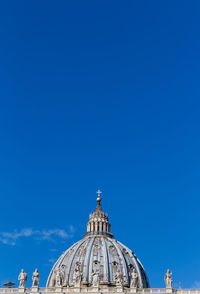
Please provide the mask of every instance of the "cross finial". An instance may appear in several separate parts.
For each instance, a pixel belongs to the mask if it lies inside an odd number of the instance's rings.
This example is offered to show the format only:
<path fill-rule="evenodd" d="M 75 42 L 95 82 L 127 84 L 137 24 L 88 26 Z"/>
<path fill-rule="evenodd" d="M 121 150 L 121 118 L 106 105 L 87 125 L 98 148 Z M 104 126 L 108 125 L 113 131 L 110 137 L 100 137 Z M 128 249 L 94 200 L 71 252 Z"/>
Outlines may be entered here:
<path fill-rule="evenodd" d="M 99 198 L 102 193 L 99 188 L 97 192 L 96 192 L 98 196 Z"/>
<path fill-rule="evenodd" d="M 101 201 L 101 195 L 102 193 L 99 188 L 97 192 L 96 191 L 97 195 L 97 202 L 100 203 Z"/>

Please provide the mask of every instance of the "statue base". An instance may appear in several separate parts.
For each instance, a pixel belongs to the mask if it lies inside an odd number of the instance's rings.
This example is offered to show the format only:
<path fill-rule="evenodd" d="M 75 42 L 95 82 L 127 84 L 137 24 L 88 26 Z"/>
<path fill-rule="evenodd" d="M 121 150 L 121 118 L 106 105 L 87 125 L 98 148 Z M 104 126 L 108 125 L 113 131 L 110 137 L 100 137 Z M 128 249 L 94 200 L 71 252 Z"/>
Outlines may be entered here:
<path fill-rule="evenodd" d="M 117 286 L 116 288 L 116 292 L 123 292 L 123 286 Z"/>
<path fill-rule="evenodd" d="M 131 287 L 130 290 L 131 293 L 136 293 L 137 291 L 137 287 Z"/>
<path fill-rule="evenodd" d="M 173 288 L 166 288 L 166 293 L 173 293 Z"/>
<path fill-rule="evenodd" d="M 108 285 L 109 283 L 105 284 L 102 284 L 101 286 L 102 292 L 105 292 L 103 293 L 108 292 L 109 292 L 109 288 Z"/>
<path fill-rule="evenodd" d="M 99 292 L 99 286 L 92 286 L 92 291 L 95 292 Z"/>
<path fill-rule="evenodd" d="M 64 280 L 66 281 L 64 281 L 62 286 L 66 288 L 70 286 L 69 285 L 68 281 Z"/>
<path fill-rule="evenodd" d="M 24 293 L 25 291 L 25 287 L 19 287 L 19 291 L 17 292 Z"/>
<path fill-rule="evenodd" d="M 39 291 L 39 287 L 37 286 L 32 286 L 31 290 L 33 291 L 31 292 L 38 292 Z"/>
<path fill-rule="evenodd" d="M 62 286 L 57 286 L 55 290 L 55 292 L 62 292 Z"/>
<path fill-rule="evenodd" d="M 80 292 L 81 290 L 80 284 L 79 286 L 74 286 L 74 292 Z"/>

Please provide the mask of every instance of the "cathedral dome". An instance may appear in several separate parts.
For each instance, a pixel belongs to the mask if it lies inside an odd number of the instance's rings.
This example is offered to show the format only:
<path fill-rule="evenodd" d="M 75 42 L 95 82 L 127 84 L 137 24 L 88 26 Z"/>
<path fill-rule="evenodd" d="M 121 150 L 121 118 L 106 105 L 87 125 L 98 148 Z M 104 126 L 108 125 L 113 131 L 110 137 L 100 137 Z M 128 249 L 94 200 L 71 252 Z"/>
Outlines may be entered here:
<path fill-rule="evenodd" d="M 53 267 L 48 278 L 47 287 L 53 287 L 57 285 L 57 272 L 62 286 L 74 287 L 77 283 L 77 277 L 79 277 L 79 282 L 82 287 L 86 287 L 94 285 L 94 275 L 98 273 L 98 282 L 99 286 L 103 285 L 114 286 L 120 285 L 125 287 L 129 287 L 131 282 L 131 274 L 134 272 L 137 276 L 137 287 L 142 288 L 149 288 L 149 284 L 147 276 L 141 263 L 134 253 L 128 248 L 114 238 L 113 234 L 109 231 L 111 226 L 108 220 L 108 215 L 103 212 L 101 205 L 101 199 L 99 194 L 96 202 L 98 202 L 95 212 L 89 216 L 89 221 L 87 225 L 87 232 L 82 239 L 73 245 L 61 255 Z"/>

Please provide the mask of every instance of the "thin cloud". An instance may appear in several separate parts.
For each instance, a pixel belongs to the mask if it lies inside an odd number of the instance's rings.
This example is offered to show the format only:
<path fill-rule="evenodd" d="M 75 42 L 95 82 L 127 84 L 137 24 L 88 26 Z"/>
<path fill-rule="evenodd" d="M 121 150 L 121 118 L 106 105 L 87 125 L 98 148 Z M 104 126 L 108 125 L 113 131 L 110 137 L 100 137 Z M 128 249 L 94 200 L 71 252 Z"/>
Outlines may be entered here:
<path fill-rule="evenodd" d="M 71 226 L 70 224 L 69 229 L 71 233 L 75 233 L 75 228 L 72 224 Z"/>
<path fill-rule="evenodd" d="M 47 261 L 51 264 L 54 264 L 55 263 L 57 259 L 55 258 L 51 258 Z"/>
<path fill-rule="evenodd" d="M 65 230 L 61 229 L 53 229 L 55 230 L 50 230 L 44 231 L 46 230 L 41 231 L 39 235 L 38 233 L 38 238 L 41 240 L 53 240 L 54 237 L 57 236 L 63 239 L 66 239 L 70 237 L 70 236 Z"/>
<path fill-rule="evenodd" d="M 70 226 L 69 231 L 69 233 L 68 233 L 63 229 L 40 230 L 34 230 L 30 228 L 26 228 L 21 230 L 15 230 L 12 232 L 0 232 L 0 242 L 4 244 L 13 246 L 16 245 L 17 240 L 21 238 L 28 238 L 32 237 L 32 238 L 37 240 L 41 240 L 56 241 L 54 240 L 58 237 L 62 239 L 67 239 L 73 237 L 72 226 Z"/>
<path fill-rule="evenodd" d="M 200 281 L 195 281 L 191 288 L 194 289 L 199 289 L 200 287 Z"/>

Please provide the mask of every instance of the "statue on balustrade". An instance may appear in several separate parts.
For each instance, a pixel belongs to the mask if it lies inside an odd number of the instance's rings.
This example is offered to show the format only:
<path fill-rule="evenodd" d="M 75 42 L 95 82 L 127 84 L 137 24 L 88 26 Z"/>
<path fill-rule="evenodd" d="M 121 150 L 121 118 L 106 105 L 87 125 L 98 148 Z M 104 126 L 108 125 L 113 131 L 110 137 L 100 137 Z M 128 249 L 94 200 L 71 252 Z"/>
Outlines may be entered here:
<path fill-rule="evenodd" d="M 116 273 L 115 274 L 115 281 L 117 286 L 122 286 L 122 276 L 121 272 L 117 269 Z"/>
<path fill-rule="evenodd" d="M 166 284 L 166 288 L 172 288 L 172 271 L 171 273 L 169 269 L 168 269 L 165 275 L 164 280 Z"/>
<path fill-rule="evenodd" d="M 80 262 L 76 262 L 74 273 L 74 275 L 73 279 L 74 285 L 75 287 L 79 287 L 81 282 L 82 277 L 81 268 L 81 264 Z"/>
<path fill-rule="evenodd" d="M 62 285 L 62 274 L 60 270 L 58 270 L 56 271 L 55 284 L 56 287 L 61 287 Z"/>
<path fill-rule="evenodd" d="M 94 270 L 92 274 L 93 280 L 92 281 L 92 285 L 95 287 L 99 286 L 99 272 L 97 268 L 96 270 Z"/>
<path fill-rule="evenodd" d="M 22 269 L 18 277 L 18 279 L 20 282 L 19 286 L 20 288 L 24 288 L 27 280 L 27 273 L 25 273 L 23 269 Z"/>
<path fill-rule="evenodd" d="M 138 273 L 137 273 L 135 268 L 134 267 L 131 273 L 131 278 L 130 287 L 133 288 L 137 288 L 138 286 Z"/>
<path fill-rule="evenodd" d="M 33 279 L 32 287 L 37 287 L 39 283 L 39 273 L 37 268 L 36 268 L 32 275 L 32 281 Z"/>
<path fill-rule="evenodd" d="M 92 284 L 94 287 L 98 287 L 99 285 L 99 268 L 100 264 L 98 260 L 94 260 L 93 265 L 92 280 Z"/>

